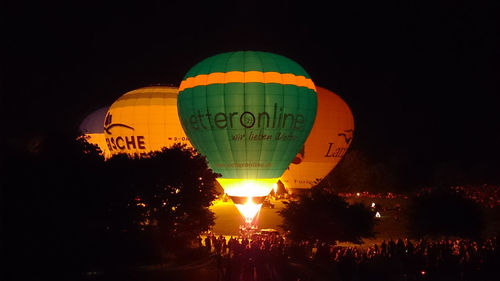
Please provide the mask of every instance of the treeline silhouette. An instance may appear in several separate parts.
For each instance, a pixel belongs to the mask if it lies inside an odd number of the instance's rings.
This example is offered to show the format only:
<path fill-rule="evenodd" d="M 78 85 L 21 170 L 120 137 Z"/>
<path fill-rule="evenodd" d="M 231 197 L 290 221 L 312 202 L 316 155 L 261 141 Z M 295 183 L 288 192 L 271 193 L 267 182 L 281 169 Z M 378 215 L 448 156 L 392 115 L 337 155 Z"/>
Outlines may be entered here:
<path fill-rule="evenodd" d="M 208 167 L 205 158 L 184 147 L 178 146 L 151 154 L 147 158 L 133 159 L 124 155 L 119 155 L 107 161 L 103 160 L 95 146 L 88 143 L 76 133 L 54 131 L 34 138 L 30 137 L 21 142 L 12 143 L 2 149 L 3 166 L 2 191 L 3 225 L 2 229 L 5 239 L 1 246 L 7 258 L 7 280 L 40 278 L 48 276 L 56 277 L 69 276 L 83 272 L 124 267 L 141 264 L 157 263 L 169 258 L 188 258 L 190 244 L 197 234 L 208 229 L 214 222 L 214 215 L 208 208 L 216 195 L 214 184 L 216 176 Z"/>

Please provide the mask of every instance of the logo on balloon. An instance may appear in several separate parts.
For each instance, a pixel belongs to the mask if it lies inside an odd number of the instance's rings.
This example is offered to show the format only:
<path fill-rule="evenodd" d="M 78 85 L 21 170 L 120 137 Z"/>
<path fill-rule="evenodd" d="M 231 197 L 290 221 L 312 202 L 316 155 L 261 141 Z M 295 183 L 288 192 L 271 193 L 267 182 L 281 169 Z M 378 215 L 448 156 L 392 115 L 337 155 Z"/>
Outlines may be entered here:
<path fill-rule="evenodd" d="M 345 133 L 339 133 L 338 136 L 343 136 L 345 140 L 346 144 L 349 144 L 352 139 L 352 137 L 354 130 L 344 130 Z"/>
<path fill-rule="evenodd" d="M 122 127 L 133 130 L 134 132 L 134 128 L 130 126 L 124 125 L 126 124 L 121 124 L 117 123 L 115 124 L 111 124 L 112 122 L 112 115 L 108 113 L 105 119 L 104 128 L 104 129 L 108 134 L 112 134 L 110 130 L 111 128 L 116 127 Z"/>
<path fill-rule="evenodd" d="M 341 145 L 337 147 L 336 146 L 335 147 L 333 142 L 329 142 L 328 145 L 329 143 L 328 149 L 324 157 L 341 157 L 345 154 L 346 150 L 352 139 L 354 130 L 344 130 L 344 133 L 338 133 L 339 138 L 340 137 L 344 137 L 344 141 L 347 146 L 343 146 Z"/>
<path fill-rule="evenodd" d="M 110 151 L 118 150 L 133 149 L 146 149 L 145 142 L 145 136 L 138 136 L 130 135 L 128 136 L 124 136 L 112 137 L 106 138 L 106 142 L 108 147 Z M 112 124 L 112 115 L 108 113 L 106 116 L 104 124 L 104 130 L 110 135 L 112 135 L 111 129 L 115 127 L 119 127 L 129 129 L 135 131 L 133 127 L 123 124 L 118 123 Z"/>
<path fill-rule="evenodd" d="M 258 112 L 245 111 L 240 114 L 238 111 L 228 112 L 219 112 L 214 114 L 207 109 L 205 114 L 198 110 L 196 114 L 192 114 L 184 120 L 184 123 L 189 125 L 189 129 L 199 130 L 202 129 L 214 129 L 239 128 L 250 129 L 255 127 L 259 129 L 268 129 L 270 128 L 303 130 L 305 121 L 304 115 L 298 113 L 296 114 L 283 112 L 283 108 L 281 106 L 278 111 L 278 104 L 276 102 L 270 115 L 270 113 L 266 111 Z"/>

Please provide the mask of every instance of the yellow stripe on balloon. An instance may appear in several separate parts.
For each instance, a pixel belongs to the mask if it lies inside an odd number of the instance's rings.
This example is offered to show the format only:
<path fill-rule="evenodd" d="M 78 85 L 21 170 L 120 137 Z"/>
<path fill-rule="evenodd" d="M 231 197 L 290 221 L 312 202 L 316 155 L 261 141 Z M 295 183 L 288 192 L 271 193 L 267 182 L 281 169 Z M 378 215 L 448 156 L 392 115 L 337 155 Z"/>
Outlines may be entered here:
<path fill-rule="evenodd" d="M 305 87 L 316 91 L 315 85 L 311 79 L 303 76 L 298 76 L 293 74 L 287 73 L 282 74 L 277 72 L 271 72 L 249 71 L 245 72 L 237 71 L 232 71 L 227 73 L 217 72 L 206 74 L 201 74 L 194 77 L 190 77 L 182 81 L 179 88 L 179 92 L 180 92 L 186 89 L 193 88 L 197 86 L 205 86 L 213 84 L 242 83 L 249 83 L 253 82 L 262 83 L 274 83 L 286 85 L 294 85 L 300 87 Z"/>

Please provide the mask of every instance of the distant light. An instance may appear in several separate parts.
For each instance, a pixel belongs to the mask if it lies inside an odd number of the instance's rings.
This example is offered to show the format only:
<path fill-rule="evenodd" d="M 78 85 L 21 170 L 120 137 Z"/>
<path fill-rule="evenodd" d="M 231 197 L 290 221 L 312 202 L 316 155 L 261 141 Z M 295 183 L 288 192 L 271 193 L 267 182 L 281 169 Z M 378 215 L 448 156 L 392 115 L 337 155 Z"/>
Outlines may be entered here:
<path fill-rule="evenodd" d="M 426 273 L 426 271 L 422 270 L 421 273 L 421 275 L 425 275 Z"/>
<path fill-rule="evenodd" d="M 378 218 L 382 217 L 380 216 L 382 215 L 378 212 L 377 211 L 375 216 Z"/>
<path fill-rule="evenodd" d="M 356 196 L 359 197 L 360 195 L 359 191 L 357 194 L 356 192 Z"/>
<path fill-rule="evenodd" d="M 376 204 L 373 202 L 372 201 L 371 207 L 374 208 L 375 208 Z"/>

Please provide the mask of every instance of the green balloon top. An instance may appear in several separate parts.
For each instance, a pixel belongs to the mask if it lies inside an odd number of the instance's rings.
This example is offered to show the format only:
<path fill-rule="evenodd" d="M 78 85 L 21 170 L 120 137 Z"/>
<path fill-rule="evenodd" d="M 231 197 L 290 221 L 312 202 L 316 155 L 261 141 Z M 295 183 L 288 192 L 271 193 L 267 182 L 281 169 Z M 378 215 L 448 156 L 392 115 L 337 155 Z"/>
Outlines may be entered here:
<path fill-rule="evenodd" d="M 189 70 L 187 74 L 185 75 L 184 80 L 190 77 L 194 77 L 201 74 L 208 74 L 216 72 L 223 72 L 240 71 L 245 72 L 250 71 L 269 72 L 288 73 L 303 77 L 310 78 L 309 74 L 298 64 L 292 60 L 280 55 L 266 52 L 256 51 L 237 51 L 233 52 L 224 53 L 212 56 L 202 61 Z"/>
<path fill-rule="evenodd" d="M 178 104 L 178 114 L 185 132 L 192 144 L 201 154 L 205 155 L 212 169 L 224 178 L 254 179 L 279 178 L 305 142 L 315 120 L 317 100 L 314 84 L 305 70 L 298 64 L 290 59 L 276 54 L 254 51 L 239 51 L 220 54 L 207 58 L 196 65 L 188 72 L 179 87 Z"/>

